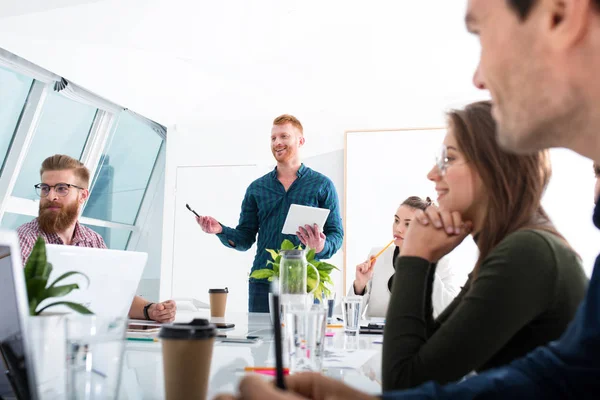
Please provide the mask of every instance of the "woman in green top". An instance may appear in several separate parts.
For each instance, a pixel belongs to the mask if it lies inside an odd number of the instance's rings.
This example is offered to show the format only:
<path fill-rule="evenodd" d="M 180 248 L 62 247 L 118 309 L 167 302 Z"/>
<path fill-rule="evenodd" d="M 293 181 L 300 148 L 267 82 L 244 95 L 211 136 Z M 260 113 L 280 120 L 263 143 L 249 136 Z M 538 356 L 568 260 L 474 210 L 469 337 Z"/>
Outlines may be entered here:
<path fill-rule="evenodd" d="M 586 289 L 587 280 L 577 255 L 554 227 L 540 204 L 541 198 L 551 174 L 548 152 L 544 151 L 533 155 L 517 155 L 504 152 L 496 144 L 494 123 L 489 102 L 479 102 L 448 113 L 448 131 L 436 164 L 427 177 L 435 183 L 440 209 L 433 206 L 418 212 L 406 235 L 404 244 L 395 265 L 396 273 L 386 319 L 384 338 L 382 372 L 384 390 L 407 388 L 431 380 L 443 383 L 457 380 L 473 371 L 480 371 L 505 364 L 552 340 L 558 339 L 573 317 Z M 472 234 L 480 252 L 479 258 L 461 292 L 437 319 L 433 320 L 431 302 L 432 281 L 437 261 L 458 245 L 468 234 Z"/>

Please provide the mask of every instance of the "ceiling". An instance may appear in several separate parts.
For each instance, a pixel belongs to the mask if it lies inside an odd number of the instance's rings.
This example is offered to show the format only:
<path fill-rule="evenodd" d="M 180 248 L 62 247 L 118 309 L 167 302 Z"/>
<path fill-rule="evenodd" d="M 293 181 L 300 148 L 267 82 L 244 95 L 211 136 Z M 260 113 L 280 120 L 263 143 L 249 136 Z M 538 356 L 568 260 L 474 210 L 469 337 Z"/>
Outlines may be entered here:
<path fill-rule="evenodd" d="M 203 118 L 218 120 L 270 119 L 278 113 L 289 111 L 312 118 L 349 120 L 361 125 L 397 127 L 403 114 L 414 114 L 416 108 L 441 115 L 442 108 L 482 96 L 470 84 L 479 51 L 476 39 L 468 35 L 463 27 L 464 0 L 376 1 L 338 0 L 320 1 L 234 0 L 221 2 L 192 0 L 112 0 L 96 1 L 74 0 L 19 0 L 0 7 L 0 46 L 107 98 L 165 124 L 190 123 Z"/>

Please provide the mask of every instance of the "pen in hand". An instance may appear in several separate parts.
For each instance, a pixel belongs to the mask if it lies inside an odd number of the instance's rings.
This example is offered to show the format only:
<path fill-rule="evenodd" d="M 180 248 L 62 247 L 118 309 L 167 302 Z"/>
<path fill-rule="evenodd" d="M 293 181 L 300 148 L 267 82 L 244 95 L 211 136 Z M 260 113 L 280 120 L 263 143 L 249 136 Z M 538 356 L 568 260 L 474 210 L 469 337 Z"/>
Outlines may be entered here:
<path fill-rule="evenodd" d="M 189 205 L 189 204 L 186 203 L 186 208 L 194 214 L 199 218 L 200 218 L 200 214 L 199 216 L 198 213 L 193 210 Z"/>

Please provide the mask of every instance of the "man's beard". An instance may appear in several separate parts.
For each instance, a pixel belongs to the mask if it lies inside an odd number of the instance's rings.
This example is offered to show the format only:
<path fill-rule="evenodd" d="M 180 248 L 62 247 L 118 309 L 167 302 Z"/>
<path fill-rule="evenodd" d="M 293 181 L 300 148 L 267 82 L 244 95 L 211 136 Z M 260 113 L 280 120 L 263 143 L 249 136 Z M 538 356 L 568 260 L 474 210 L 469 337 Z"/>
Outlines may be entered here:
<path fill-rule="evenodd" d="M 72 203 L 61 206 L 62 205 L 50 202 L 43 205 L 40 203 L 38 222 L 42 231 L 48 233 L 58 233 L 64 231 L 76 221 L 79 213 L 79 205 L 77 201 L 73 201 Z M 58 205 L 62 208 L 58 211 L 48 210 L 49 207 L 57 207 Z"/>

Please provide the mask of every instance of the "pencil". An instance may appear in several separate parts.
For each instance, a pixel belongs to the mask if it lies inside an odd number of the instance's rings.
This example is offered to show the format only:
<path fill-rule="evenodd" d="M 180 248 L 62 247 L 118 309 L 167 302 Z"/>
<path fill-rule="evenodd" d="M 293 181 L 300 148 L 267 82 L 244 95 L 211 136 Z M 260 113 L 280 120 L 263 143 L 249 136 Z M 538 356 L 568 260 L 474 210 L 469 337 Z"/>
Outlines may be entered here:
<path fill-rule="evenodd" d="M 276 367 L 256 367 L 246 366 L 244 369 L 244 371 L 248 372 L 259 371 L 275 371 L 276 369 Z M 284 373 L 289 373 L 289 368 L 283 368 Z"/>
<path fill-rule="evenodd" d="M 132 341 L 137 341 L 154 342 L 158 342 L 158 338 L 154 338 L 150 337 L 146 338 L 147 337 L 127 337 L 127 340 Z"/>
<path fill-rule="evenodd" d="M 377 259 L 388 247 L 394 243 L 395 239 L 392 239 L 386 246 L 373 257 L 369 260 L 371 262 Z"/>

